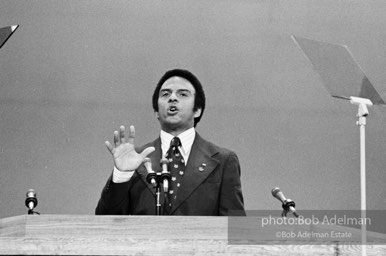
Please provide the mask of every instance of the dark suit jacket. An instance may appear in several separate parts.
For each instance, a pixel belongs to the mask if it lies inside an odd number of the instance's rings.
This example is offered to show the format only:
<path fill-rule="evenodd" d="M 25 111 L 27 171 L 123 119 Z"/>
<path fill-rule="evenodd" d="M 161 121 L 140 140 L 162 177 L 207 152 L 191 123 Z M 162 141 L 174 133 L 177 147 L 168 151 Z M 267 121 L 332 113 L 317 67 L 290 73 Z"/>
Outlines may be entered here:
<path fill-rule="evenodd" d="M 240 168 L 237 156 L 234 152 L 217 146 L 205 140 L 196 133 L 196 135 L 185 170 L 181 180 L 177 198 L 171 209 L 170 215 L 200 215 L 205 216 L 228 215 L 245 215 L 243 201 L 240 179 Z M 101 197 L 96 208 L 96 214 L 106 214 L 117 215 L 122 214 L 131 215 L 156 215 L 155 198 L 155 189 L 146 180 L 147 171 L 142 164 L 135 172 L 132 177 L 128 182 L 120 183 L 114 183 L 110 177 L 101 194 Z M 152 162 L 152 166 L 155 171 L 161 171 L 160 160 L 162 155 L 160 137 L 154 141 L 145 145 L 136 151 L 141 153 L 144 148 L 151 146 L 155 146 L 155 151 L 148 156 Z M 163 193 L 160 201 L 163 203 Z"/>

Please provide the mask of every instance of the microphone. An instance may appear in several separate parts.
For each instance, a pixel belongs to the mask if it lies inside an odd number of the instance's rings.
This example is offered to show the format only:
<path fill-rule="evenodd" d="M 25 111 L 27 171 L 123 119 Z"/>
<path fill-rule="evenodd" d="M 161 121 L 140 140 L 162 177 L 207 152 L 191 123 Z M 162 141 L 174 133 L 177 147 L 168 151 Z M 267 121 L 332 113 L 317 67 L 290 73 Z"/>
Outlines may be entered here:
<path fill-rule="evenodd" d="M 34 190 L 35 189 L 29 189 L 26 194 L 26 198 L 25 203 L 26 207 L 29 209 L 28 214 L 33 214 L 33 209 L 37 206 L 38 202 L 37 198 L 36 197 L 37 194 L 36 193 Z"/>
<path fill-rule="evenodd" d="M 272 195 L 280 201 L 282 202 L 282 206 L 284 210 L 283 214 L 282 215 L 286 216 L 286 213 L 289 211 L 293 213 L 295 217 L 299 217 L 299 216 L 296 211 L 295 206 L 295 202 L 290 199 L 287 199 L 284 195 L 280 188 L 276 187 L 272 189 Z"/>
<path fill-rule="evenodd" d="M 168 160 L 164 157 L 163 157 L 160 162 L 160 163 L 162 167 L 161 177 L 163 181 L 163 188 L 165 193 L 167 193 L 169 189 L 170 174 L 168 170 Z"/>
<path fill-rule="evenodd" d="M 157 187 L 156 178 L 156 174 L 152 168 L 151 162 L 150 158 L 148 158 L 146 157 L 143 162 L 144 162 L 144 165 L 148 173 L 146 177 L 147 181 L 152 184 L 154 188 Z"/>

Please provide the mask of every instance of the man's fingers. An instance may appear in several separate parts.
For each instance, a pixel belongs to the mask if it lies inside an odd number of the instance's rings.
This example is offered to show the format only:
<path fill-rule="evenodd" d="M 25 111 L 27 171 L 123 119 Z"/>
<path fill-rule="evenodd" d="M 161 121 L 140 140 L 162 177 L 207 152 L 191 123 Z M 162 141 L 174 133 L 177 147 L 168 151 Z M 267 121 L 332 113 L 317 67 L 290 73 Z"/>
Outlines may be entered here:
<path fill-rule="evenodd" d="M 118 131 L 114 131 L 114 143 L 117 147 L 120 143 L 118 142 L 120 142 L 119 135 Z"/>
<path fill-rule="evenodd" d="M 129 143 L 134 145 L 135 133 L 135 128 L 132 124 L 129 128 L 129 132 L 128 141 Z"/>
<path fill-rule="evenodd" d="M 114 131 L 114 141 L 115 147 L 117 147 L 121 144 L 124 144 L 126 141 L 125 128 L 124 126 L 120 126 L 119 129 L 119 131 Z M 129 129 L 129 133 L 127 141 L 131 144 L 133 144 L 134 146 L 135 130 L 134 126 L 130 126 Z M 111 147 L 108 147 L 110 151 L 113 151 L 109 148 Z M 109 145 L 111 146 L 110 142 Z"/>
<path fill-rule="evenodd" d="M 107 142 L 106 140 L 105 144 L 108 149 L 112 154 L 114 149 L 113 147 L 108 140 Z"/>
<path fill-rule="evenodd" d="M 124 126 L 120 126 L 119 133 L 120 144 L 121 143 L 125 143 L 125 128 Z"/>
<path fill-rule="evenodd" d="M 144 158 L 145 158 L 151 153 L 155 151 L 155 148 L 153 147 L 149 147 L 145 149 L 139 154 Z"/>

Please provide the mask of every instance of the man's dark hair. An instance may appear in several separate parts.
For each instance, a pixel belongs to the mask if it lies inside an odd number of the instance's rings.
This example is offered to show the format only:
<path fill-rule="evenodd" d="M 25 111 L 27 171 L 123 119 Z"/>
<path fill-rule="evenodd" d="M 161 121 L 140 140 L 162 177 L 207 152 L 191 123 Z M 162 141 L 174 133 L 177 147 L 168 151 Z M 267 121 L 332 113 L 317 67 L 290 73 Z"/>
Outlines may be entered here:
<path fill-rule="evenodd" d="M 194 108 L 193 110 L 195 111 L 200 108 L 201 108 L 201 115 L 198 117 L 194 118 L 194 128 L 200 120 L 203 114 L 205 107 L 205 95 L 201 84 L 197 77 L 189 71 L 181 69 L 174 69 L 168 71 L 162 76 L 157 85 L 153 94 L 152 100 L 153 108 L 155 112 L 158 112 L 158 103 L 159 93 L 162 86 L 165 81 L 174 76 L 181 77 L 189 81 L 193 86 L 196 92 L 195 97 Z"/>

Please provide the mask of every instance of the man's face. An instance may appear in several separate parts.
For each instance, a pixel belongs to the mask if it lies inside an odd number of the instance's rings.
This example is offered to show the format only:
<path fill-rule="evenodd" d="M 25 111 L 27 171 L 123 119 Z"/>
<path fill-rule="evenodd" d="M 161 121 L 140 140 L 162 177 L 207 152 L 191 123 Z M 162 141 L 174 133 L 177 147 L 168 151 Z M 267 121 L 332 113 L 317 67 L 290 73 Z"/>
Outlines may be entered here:
<path fill-rule="evenodd" d="M 178 134 L 194 126 L 194 118 L 201 116 L 201 108 L 194 111 L 195 95 L 195 90 L 192 84 L 187 80 L 181 77 L 175 76 L 165 81 L 161 87 L 158 99 L 158 117 L 162 129 L 167 132 Z"/>

